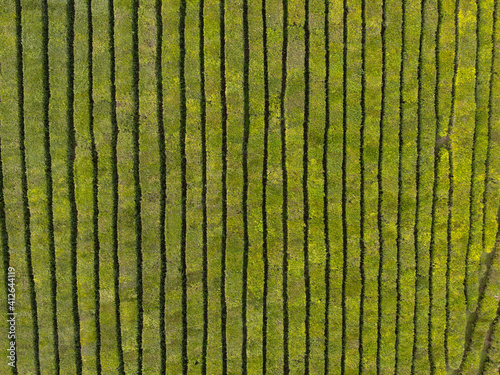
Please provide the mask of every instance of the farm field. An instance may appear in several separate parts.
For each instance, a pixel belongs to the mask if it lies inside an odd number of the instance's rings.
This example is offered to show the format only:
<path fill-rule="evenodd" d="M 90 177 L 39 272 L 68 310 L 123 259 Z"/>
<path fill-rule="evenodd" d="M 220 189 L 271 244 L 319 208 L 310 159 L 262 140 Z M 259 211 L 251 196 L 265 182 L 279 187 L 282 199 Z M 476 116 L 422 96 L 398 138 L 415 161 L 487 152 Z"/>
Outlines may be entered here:
<path fill-rule="evenodd" d="M 1 241 L 0 349 L 14 357 L 1 356 L 0 374 L 494 374 L 500 372 L 500 145 L 499 60 L 500 36 L 498 0 L 280 0 L 14 0 L 0 0 L 0 234 Z"/>

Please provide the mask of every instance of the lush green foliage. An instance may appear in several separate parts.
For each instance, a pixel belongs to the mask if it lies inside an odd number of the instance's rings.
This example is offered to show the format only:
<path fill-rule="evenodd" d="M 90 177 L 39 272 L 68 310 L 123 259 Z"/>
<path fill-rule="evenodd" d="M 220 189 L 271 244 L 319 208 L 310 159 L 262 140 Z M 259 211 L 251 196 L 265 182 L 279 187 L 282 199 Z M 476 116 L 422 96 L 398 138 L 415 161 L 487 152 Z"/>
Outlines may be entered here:
<path fill-rule="evenodd" d="M 18 373 L 80 374 L 283 373 L 397 373 L 493 373 L 500 365 L 500 319 L 498 187 L 500 152 L 498 58 L 500 8 L 497 0 L 375 0 L 280 0 L 167 0 L 5 0 L 0 3 L 1 48 L 0 53 L 0 232 L 4 290 L 8 264 L 17 269 L 17 315 Z"/>

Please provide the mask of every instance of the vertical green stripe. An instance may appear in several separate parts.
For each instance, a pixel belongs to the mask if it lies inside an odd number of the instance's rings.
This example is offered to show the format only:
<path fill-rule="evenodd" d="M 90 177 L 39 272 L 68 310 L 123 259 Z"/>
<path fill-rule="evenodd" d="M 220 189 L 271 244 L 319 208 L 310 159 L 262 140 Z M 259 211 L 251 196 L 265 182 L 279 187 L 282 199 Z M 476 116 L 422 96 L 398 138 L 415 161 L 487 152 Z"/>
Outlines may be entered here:
<path fill-rule="evenodd" d="M 330 126 L 330 94 L 329 90 L 330 70 L 330 55 L 329 36 L 330 32 L 329 17 L 329 0 L 324 0 L 324 7 L 325 11 L 324 16 L 324 33 L 325 55 L 325 74 L 324 89 L 325 101 L 324 105 L 325 115 L 325 123 L 323 141 L 322 170 L 323 186 L 323 225 L 325 249 L 325 302 L 324 325 L 324 375 L 329 374 L 329 348 L 330 334 L 329 323 L 330 305 L 331 253 L 329 231 L 329 211 L 328 162 L 328 137 Z"/>
<path fill-rule="evenodd" d="M 382 292 L 383 284 L 384 247 L 383 226 L 383 162 L 384 126 L 386 119 L 386 100 L 388 93 L 386 92 L 387 88 L 387 54 L 386 50 L 387 6 L 387 0 L 382 0 L 382 22 L 381 26 L 382 60 L 381 100 L 381 106 L 379 124 L 378 157 L 377 166 L 377 184 L 378 188 L 377 205 L 377 222 L 379 259 L 377 275 L 377 328 L 376 367 L 377 375 L 380 375 L 381 371 L 382 320 L 383 298 Z"/>
<path fill-rule="evenodd" d="M 403 150 L 404 140 L 403 135 L 405 107 L 404 106 L 405 100 L 404 91 L 405 87 L 404 82 L 404 77 L 406 69 L 406 60 L 405 56 L 406 42 L 406 17 L 407 7 L 406 0 L 402 0 L 401 40 L 400 66 L 399 71 L 399 97 L 398 112 L 399 116 L 398 137 L 398 181 L 396 231 L 397 231 L 396 240 L 396 256 L 397 260 L 396 283 L 396 305 L 395 328 L 395 354 L 394 361 L 395 365 L 394 370 L 395 375 L 399 374 L 400 364 L 400 357 L 399 353 L 401 338 L 401 315 L 402 293 L 401 289 L 402 259 L 402 243 L 403 239 L 402 216 L 403 177 Z"/>
<path fill-rule="evenodd" d="M 453 248 L 452 243 L 452 234 L 453 212 L 454 198 L 453 200 L 454 190 L 454 173 L 452 145 L 450 144 L 448 152 L 449 169 L 448 176 L 449 187 L 448 192 L 448 204 L 447 227 L 447 239 L 446 272 L 445 309 L 446 318 L 444 338 L 445 362 L 449 367 L 449 343 L 450 323 L 451 315 L 450 304 L 451 284 L 451 260 Z M 448 136 L 453 132 L 453 124 L 448 129 Z"/>
<path fill-rule="evenodd" d="M 304 266 L 305 302 L 305 353 L 304 357 L 305 369 L 304 374 L 309 375 L 310 359 L 310 326 L 311 304 L 310 278 L 309 271 L 309 202 L 308 179 L 308 161 L 309 155 L 308 151 L 310 104 L 310 41 L 309 18 L 309 0 L 305 0 L 304 45 L 305 43 L 304 66 L 304 79 L 305 83 L 304 94 L 304 111 L 303 134 L 303 176 L 302 180 L 303 200 L 303 230 L 304 240 L 303 244 Z"/>
<path fill-rule="evenodd" d="M 287 0 L 282 0 L 283 16 L 282 31 L 283 35 L 281 57 L 281 80 L 280 103 L 280 126 L 281 148 L 282 191 L 282 222 L 283 242 L 282 265 L 282 286 L 283 302 L 282 306 L 283 314 L 283 371 L 284 375 L 288 375 L 290 371 L 289 356 L 289 326 L 288 303 L 288 208 L 288 176 L 287 163 L 286 116 L 286 111 L 285 104 L 287 84 L 287 67 L 288 33 L 288 4 Z"/>
<path fill-rule="evenodd" d="M 96 339 L 95 353 L 96 367 L 96 373 L 99 375 L 102 373 L 101 353 L 102 346 L 101 342 L 100 303 L 100 251 L 99 228 L 99 208 L 98 197 L 99 191 L 98 168 L 98 154 L 96 144 L 94 122 L 94 99 L 93 86 L 94 82 L 93 69 L 93 25 L 92 0 L 87 0 L 87 16 L 88 38 L 87 62 L 88 76 L 88 90 L 89 130 L 91 147 L 92 167 L 92 194 L 93 198 L 92 203 L 93 216 L 92 219 L 93 227 L 92 227 L 94 259 L 94 319 Z"/>
<path fill-rule="evenodd" d="M 342 88 L 342 167 L 342 256 L 343 260 L 342 271 L 342 295 L 341 299 L 342 319 L 342 336 L 341 365 L 341 375 L 345 375 L 347 342 L 347 322 L 346 291 L 348 263 L 348 244 L 347 221 L 347 124 L 347 80 L 348 64 L 347 60 L 348 48 L 348 30 L 347 26 L 348 10 L 348 5 L 347 0 L 343 0 L 343 59 Z"/>
<path fill-rule="evenodd" d="M 227 313 L 226 290 L 226 260 L 227 238 L 227 199 L 228 195 L 227 186 L 227 155 L 228 151 L 227 138 L 227 126 L 228 108 L 226 96 L 226 58 L 225 39 L 226 35 L 225 28 L 225 0 L 220 0 L 219 5 L 220 41 L 220 85 L 221 111 L 222 141 L 221 149 L 222 169 L 222 228 L 221 251 L 221 277 L 220 292 L 221 314 L 221 335 L 222 357 L 222 371 L 223 375 L 227 374 Z"/>
<path fill-rule="evenodd" d="M 421 183 L 422 167 L 421 163 L 422 147 L 422 137 L 423 133 L 422 129 L 423 115 L 423 79 L 423 64 L 424 36 L 426 16 L 425 7 L 426 9 L 426 0 L 421 0 L 420 5 L 421 9 L 420 16 L 420 27 L 417 72 L 418 89 L 417 94 L 417 131 L 416 150 L 417 154 L 416 165 L 416 195 L 415 199 L 416 203 L 415 210 L 414 237 L 415 265 L 415 300 L 413 321 L 414 329 L 414 333 L 412 353 L 411 375 L 415 374 L 415 368 L 418 355 L 418 335 L 419 331 L 418 327 L 419 321 L 418 314 L 420 310 L 419 288 L 421 283 L 420 276 L 420 265 L 421 261 L 420 246 L 420 211 Z"/>
<path fill-rule="evenodd" d="M 49 22 L 48 5 L 47 0 L 42 0 L 42 55 L 43 83 L 43 111 L 45 166 L 45 171 L 47 202 L 48 232 L 49 238 L 49 261 L 51 290 L 52 322 L 53 350 L 54 354 L 55 370 L 56 375 L 59 375 L 60 371 L 59 336 L 58 330 L 57 307 L 57 288 L 56 265 L 54 227 L 53 198 L 53 187 L 52 168 L 50 132 L 49 114 L 50 94 L 49 47 Z M 24 126 L 23 124 L 22 133 L 20 137 L 20 145 L 22 148 L 23 189 L 26 193 L 25 202 L 25 216 L 28 209 L 27 184 L 26 167 L 24 143 L 25 143 Z M 31 252 L 31 243 L 29 246 Z"/>
<path fill-rule="evenodd" d="M 75 5 L 74 0 L 69 0 L 67 4 L 67 53 L 68 57 L 67 64 L 67 147 L 67 159 L 66 163 L 67 171 L 68 197 L 70 208 L 70 241 L 71 263 L 72 314 L 73 316 L 73 343 L 75 350 L 75 357 L 76 375 L 82 374 L 82 358 L 80 336 L 80 318 L 78 300 L 77 267 L 78 212 L 76 201 L 74 172 L 76 152 L 76 145 L 74 119 L 74 107 L 75 103 L 74 88 L 75 83 L 74 70 L 74 38 L 75 16 Z"/>
<path fill-rule="evenodd" d="M 496 46 L 498 42 L 496 34 L 498 18 L 498 10 L 499 8 L 497 0 L 494 1 L 492 33 L 491 34 L 491 44 L 492 42 L 490 69 L 488 79 L 488 85 L 487 128 L 487 148 L 485 162 L 485 173 L 483 194 L 481 199 L 483 208 L 482 217 L 482 236 L 481 247 L 485 252 L 486 238 L 486 225 L 487 209 L 490 193 L 489 194 L 491 183 L 491 166 L 492 132 L 493 102 L 493 94 L 494 92 L 493 87 L 495 71 L 495 67 L 497 59 L 495 54 L 497 50 Z"/>
<path fill-rule="evenodd" d="M 450 303 L 451 264 L 452 248 L 452 234 L 453 216 L 454 194 L 454 172 L 453 149 L 453 143 L 451 138 L 454 129 L 455 113 L 456 93 L 459 59 L 459 22 L 460 0 L 455 0 L 454 21 L 454 55 L 452 85 L 450 112 L 448 120 L 447 135 L 449 137 L 448 158 L 449 165 L 448 180 L 449 185 L 448 194 L 447 236 L 446 274 L 445 310 L 446 318 L 444 338 L 445 358 L 445 362 L 449 367 L 449 343 L 450 321 L 451 316 Z"/>
<path fill-rule="evenodd" d="M 181 200 L 181 234 L 180 253 L 181 261 L 182 305 L 182 375 L 187 374 L 188 370 L 187 339 L 188 341 L 187 308 L 187 276 L 186 253 L 187 225 L 187 184 L 186 173 L 187 169 L 186 152 L 186 128 L 187 116 L 185 70 L 186 46 L 185 34 L 186 10 L 187 4 L 186 0 L 181 0 L 180 7 L 179 39 L 180 57 L 179 63 L 180 67 L 179 73 L 180 83 L 180 145 L 181 167 L 181 187 L 182 191 Z"/>
<path fill-rule="evenodd" d="M 21 183 L 24 225 L 24 238 L 29 290 L 30 290 L 30 300 L 31 316 L 33 327 L 33 343 L 35 366 L 37 375 L 41 374 L 39 345 L 40 341 L 38 315 L 37 299 L 34 278 L 31 249 L 31 235 L 30 210 L 27 191 L 28 191 L 27 180 L 25 145 L 25 109 L 23 49 L 22 8 L 21 0 L 16 0 L 16 35 L 17 89 L 18 111 L 19 135 L 19 143 L 21 158 Z M 44 114 L 44 126 L 48 121 L 48 76 L 44 77 L 44 94 L 44 108 L 47 112 L 46 114 L 47 122 Z M 6 230 L 5 229 L 4 246 L 4 251 L 8 251 L 8 239 Z M 17 374 L 17 368 L 13 368 L 13 374 Z M 44 55 L 44 62 L 46 57 L 48 67 L 48 55 Z M 48 70 L 45 70 L 45 61 L 44 63 L 44 73 L 48 74 Z M 4 199 L 2 186 L 2 199 Z"/>
<path fill-rule="evenodd" d="M 202 208 L 202 228 L 203 234 L 202 261 L 203 273 L 202 277 L 203 289 L 203 327 L 202 350 L 202 358 L 201 369 L 202 375 L 206 375 L 207 371 L 208 332 L 209 319 L 208 312 L 209 295 L 208 288 L 208 240 L 207 223 L 208 219 L 207 214 L 207 154 L 206 117 L 206 108 L 207 106 L 205 82 L 205 45 L 204 30 L 205 32 L 204 14 L 205 0 L 199 0 L 199 43 L 200 75 L 201 110 L 200 117 L 202 172 L 202 194 L 201 198 Z"/>
<path fill-rule="evenodd" d="M 360 167 L 360 237 L 359 241 L 360 249 L 360 280 L 361 284 L 360 297 L 358 332 L 359 338 L 358 350 L 359 354 L 358 367 L 358 373 L 362 375 L 364 368 L 363 364 L 364 360 L 364 329 L 365 289 L 366 280 L 365 273 L 365 263 L 364 265 L 366 247 L 365 244 L 365 217 L 366 213 L 365 206 L 365 136 L 366 110 L 366 1 L 362 0 L 361 3 L 361 77 L 361 96 L 360 100 L 361 112 L 360 137 L 359 159 Z"/>
<path fill-rule="evenodd" d="M 479 122 L 479 55 L 483 52 L 482 49 L 480 34 L 480 28 L 482 17 L 481 7 L 479 0 L 476 0 L 476 24 L 475 33 L 476 41 L 475 64 L 474 95 L 475 108 L 474 111 L 474 122 L 473 139 L 471 163 L 471 172 L 469 196 L 469 217 L 468 236 L 465 255 L 464 293 L 467 310 L 470 311 L 472 302 L 469 290 L 470 288 L 470 252 L 473 240 L 473 223 L 477 221 L 474 209 L 474 203 L 478 194 L 476 181 L 477 177 L 477 162 L 476 162 L 478 150 Z"/>
<path fill-rule="evenodd" d="M 141 205 L 142 203 L 142 191 L 140 181 L 140 113 L 139 82 L 140 77 L 138 23 L 139 0 L 133 0 L 132 5 L 132 86 L 133 108 L 133 129 L 132 133 L 133 141 L 133 166 L 135 201 L 134 219 L 135 239 L 136 265 L 137 275 L 136 282 L 137 304 L 137 330 L 136 334 L 137 356 L 137 373 L 142 375 L 143 365 L 143 335 L 144 317 L 143 294 L 143 266 L 142 233 Z"/>
<path fill-rule="evenodd" d="M 220 44 L 220 85 L 221 111 L 222 141 L 221 149 L 222 169 L 222 227 L 221 250 L 221 277 L 220 292 L 221 314 L 221 329 L 222 363 L 222 371 L 223 375 L 227 374 L 227 313 L 226 290 L 226 260 L 227 238 L 227 199 L 228 195 L 227 186 L 227 155 L 228 151 L 227 138 L 227 118 L 228 107 L 226 97 L 226 58 L 225 39 L 226 35 L 225 28 L 225 0 L 220 0 L 219 5 Z"/>
<path fill-rule="evenodd" d="M 118 368 L 118 375 L 125 375 L 121 327 L 120 296 L 120 267 L 118 249 L 119 251 L 118 236 L 118 182 L 119 184 L 117 151 L 118 143 L 118 134 L 119 130 L 117 120 L 116 67 L 115 34 L 114 0 L 108 0 L 109 31 L 110 73 L 111 120 L 111 159 L 112 181 L 112 241 L 114 290 L 115 308 L 115 330 L 117 345 L 117 352 L 119 361 Z"/>
<path fill-rule="evenodd" d="M 263 228 L 262 249 L 264 268 L 263 299 L 262 306 L 263 306 L 262 319 L 262 374 L 267 375 L 267 352 L 268 340 L 267 336 L 268 326 L 268 312 L 267 308 L 268 300 L 269 261 L 268 252 L 268 229 L 267 206 L 267 185 L 269 146 L 270 105 L 269 94 L 268 48 L 267 41 L 267 21 L 266 0 L 262 0 L 261 10 L 262 12 L 262 24 L 263 30 L 262 34 L 263 48 L 263 63 L 264 85 L 264 143 L 263 156 L 262 179 L 262 224 Z"/>
<path fill-rule="evenodd" d="M 241 350 L 242 360 L 242 374 L 245 375 L 248 371 L 248 357 L 247 353 L 248 343 L 247 312 L 248 276 L 249 239 L 248 224 L 248 149 L 250 126 L 250 101 L 249 78 L 250 54 L 250 50 L 248 16 L 248 0 L 243 0 L 243 41 L 244 57 L 243 76 L 244 118 L 243 122 L 244 130 L 242 146 L 242 159 L 243 181 L 242 204 L 243 228 L 243 261 L 242 284 L 242 346 Z"/>
<path fill-rule="evenodd" d="M 441 151 L 439 145 L 441 131 L 439 117 L 439 106 L 440 104 L 439 91 L 441 75 L 440 58 L 441 56 L 440 52 L 441 30 L 443 14 L 442 9 L 442 0 L 437 0 L 437 6 L 438 18 L 437 27 L 435 35 L 435 43 L 434 54 L 436 74 L 434 90 L 434 106 L 435 128 L 434 141 L 435 139 L 433 166 L 433 182 L 432 193 L 431 216 L 431 226 L 429 250 L 428 290 L 429 303 L 428 308 L 428 315 L 427 334 L 430 369 L 431 374 L 434 374 L 436 370 L 436 360 L 433 348 L 433 333 L 434 290 L 435 247 L 436 229 L 436 209 L 438 201 L 438 194 L 437 190 L 439 185 L 439 164 L 441 157 Z"/>
<path fill-rule="evenodd" d="M 163 29 L 162 8 L 162 0 L 156 0 L 155 5 L 156 37 L 156 44 L 155 67 L 157 112 L 158 132 L 159 160 L 160 182 L 160 209 L 159 224 L 160 246 L 160 274 L 159 310 L 160 309 L 159 319 L 160 331 L 160 356 L 161 360 L 160 367 L 160 375 L 166 375 L 167 350 L 166 337 L 166 323 L 165 319 L 166 297 L 167 256 L 166 251 L 166 209 L 167 189 L 166 180 L 167 176 L 166 165 L 167 160 L 166 155 L 165 134 L 163 110 L 164 110 L 163 89 L 162 56 Z"/>

